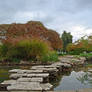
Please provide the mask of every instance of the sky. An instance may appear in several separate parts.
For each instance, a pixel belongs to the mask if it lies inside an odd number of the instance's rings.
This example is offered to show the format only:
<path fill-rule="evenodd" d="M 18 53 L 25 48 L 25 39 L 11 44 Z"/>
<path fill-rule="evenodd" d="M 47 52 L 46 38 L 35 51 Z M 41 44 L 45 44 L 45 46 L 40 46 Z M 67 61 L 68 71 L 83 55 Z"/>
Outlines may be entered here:
<path fill-rule="evenodd" d="M 92 0 L 0 0 L 0 24 L 18 23 L 27 23 L 25 22 L 33 20 L 36 21 L 41 21 L 46 27 L 50 29 L 54 29 L 56 31 L 61 35 L 65 29 L 67 32 L 71 32 L 71 33 L 73 36 L 73 40 L 75 41 L 83 36 L 87 35 L 91 35 L 92 33 L 92 23 L 91 19 L 92 15 Z"/>

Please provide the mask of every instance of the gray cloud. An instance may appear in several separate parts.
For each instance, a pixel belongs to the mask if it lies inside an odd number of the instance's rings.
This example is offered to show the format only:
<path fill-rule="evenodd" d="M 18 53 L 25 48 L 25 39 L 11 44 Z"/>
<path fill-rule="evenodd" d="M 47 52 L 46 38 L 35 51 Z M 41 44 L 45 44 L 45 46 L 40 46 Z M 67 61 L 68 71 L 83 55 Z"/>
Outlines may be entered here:
<path fill-rule="evenodd" d="M 62 33 L 64 29 L 70 32 L 75 36 L 74 39 L 77 39 L 84 35 L 88 34 L 88 36 L 91 32 L 92 26 L 91 18 L 92 14 L 91 8 L 92 10 L 92 0 L 0 0 L 0 24 L 5 23 L 19 22 L 22 23 L 26 22 L 30 20 L 37 20 L 41 21 L 49 28 L 55 29 L 57 32 Z"/>

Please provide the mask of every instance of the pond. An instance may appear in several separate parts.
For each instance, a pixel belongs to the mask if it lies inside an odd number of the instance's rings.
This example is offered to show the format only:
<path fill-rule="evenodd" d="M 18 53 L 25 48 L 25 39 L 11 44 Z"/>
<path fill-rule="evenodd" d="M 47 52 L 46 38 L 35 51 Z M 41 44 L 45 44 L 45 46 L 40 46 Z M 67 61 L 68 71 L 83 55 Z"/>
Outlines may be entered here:
<path fill-rule="evenodd" d="M 61 90 L 76 90 L 84 88 L 92 88 L 92 73 L 88 72 L 88 70 L 89 68 L 92 69 L 92 68 L 89 67 L 82 67 L 84 68 L 72 69 L 73 70 L 69 73 L 66 73 L 59 77 L 62 77 L 59 79 L 58 84 L 56 82 L 57 86 L 56 84 L 54 88 L 55 92 L 57 89 L 58 91 Z"/>
<path fill-rule="evenodd" d="M 52 84 L 54 85 L 54 89 L 55 91 L 58 90 L 56 91 L 63 90 L 75 90 L 83 88 L 92 88 L 92 73 L 89 73 L 88 70 L 90 67 L 83 67 L 81 68 L 77 68 L 73 69 L 69 72 L 64 73 L 59 76 L 57 81 L 54 81 Z M 13 67 L 8 67 L 4 66 L 6 67 L 2 66 L 4 67 L 0 67 L 0 83 L 4 81 L 4 80 L 8 80 L 9 79 L 9 75 L 8 71 L 11 69 L 18 68 L 27 69 L 28 67 L 29 66 L 15 67 L 17 66 Z"/>

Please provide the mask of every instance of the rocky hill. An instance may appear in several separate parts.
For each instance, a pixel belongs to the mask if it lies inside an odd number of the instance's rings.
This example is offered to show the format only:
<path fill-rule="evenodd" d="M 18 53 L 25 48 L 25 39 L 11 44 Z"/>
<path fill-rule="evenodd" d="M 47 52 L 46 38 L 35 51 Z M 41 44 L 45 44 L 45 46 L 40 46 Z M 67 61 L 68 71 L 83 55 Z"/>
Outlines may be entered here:
<path fill-rule="evenodd" d="M 31 40 L 32 37 L 41 39 L 45 41 L 48 41 L 54 49 L 58 49 L 62 48 L 62 42 L 60 38 L 58 33 L 57 32 L 50 29 L 47 29 L 41 22 L 37 21 L 30 21 L 25 24 L 15 24 L 17 23 L 10 24 L 6 24 L 0 25 L 0 38 L 2 41 L 6 41 L 7 40 L 12 42 L 14 39 L 21 39 L 23 36 L 24 38 L 29 37 Z"/>

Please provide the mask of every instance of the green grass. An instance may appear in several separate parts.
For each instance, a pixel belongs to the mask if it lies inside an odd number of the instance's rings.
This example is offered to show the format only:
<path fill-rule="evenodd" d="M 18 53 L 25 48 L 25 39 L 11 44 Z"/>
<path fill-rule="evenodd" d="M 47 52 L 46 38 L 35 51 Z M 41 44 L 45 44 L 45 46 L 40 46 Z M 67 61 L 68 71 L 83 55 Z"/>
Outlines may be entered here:
<path fill-rule="evenodd" d="M 80 56 L 83 57 L 89 58 L 92 57 L 92 53 L 81 53 Z"/>

